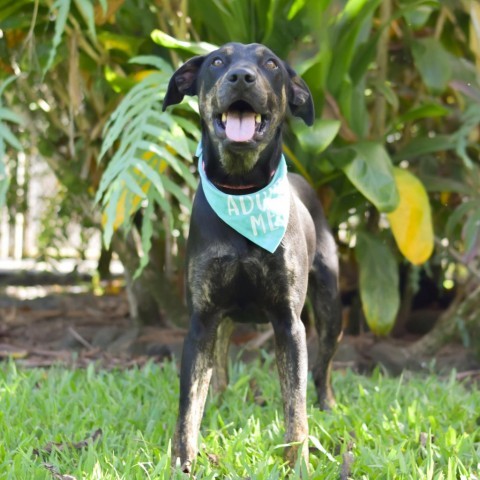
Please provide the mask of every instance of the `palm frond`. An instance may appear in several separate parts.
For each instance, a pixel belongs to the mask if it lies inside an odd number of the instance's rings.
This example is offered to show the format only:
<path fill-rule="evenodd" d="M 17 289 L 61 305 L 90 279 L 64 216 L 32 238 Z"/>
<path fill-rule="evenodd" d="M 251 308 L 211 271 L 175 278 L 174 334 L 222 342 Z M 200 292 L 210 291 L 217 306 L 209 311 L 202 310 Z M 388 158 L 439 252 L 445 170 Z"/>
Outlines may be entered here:
<path fill-rule="evenodd" d="M 6 87 L 16 79 L 16 77 L 12 76 L 0 84 L 0 208 L 5 205 L 6 200 L 6 196 L 10 182 L 10 179 L 6 163 L 7 153 L 7 145 L 19 151 L 23 150 L 22 146 L 18 138 L 14 135 L 9 127 L 7 122 L 18 124 L 22 123 L 21 117 L 11 110 L 2 106 L 2 94 Z"/>
<path fill-rule="evenodd" d="M 109 246 L 114 232 L 120 227 L 129 232 L 135 212 L 143 208 L 144 212 L 141 234 L 143 254 L 139 268 L 139 272 L 146 264 L 154 230 L 152 221 L 158 209 L 167 219 L 169 227 L 173 229 L 178 213 L 174 206 L 179 205 L 189 211 L 191 207 L 191 192 L 197 183 L 191 171 L 193 154 L 200 135 L 199 128 L 183 116 L 161 111 L 161 105 L 172 71 L 171 67 L 162 60 L 155 57 L 142 56 L 135 59 L 141 64 L 151 64 L 159 69 L 146 76 L 130 90 L 112 114 L 105 126 L 100 157 L 100 161 L 110 150 L 114 152 L 102 177 L 96 197 L 96 202 L 101 202 L 103 209 L 104 242 Z"/>

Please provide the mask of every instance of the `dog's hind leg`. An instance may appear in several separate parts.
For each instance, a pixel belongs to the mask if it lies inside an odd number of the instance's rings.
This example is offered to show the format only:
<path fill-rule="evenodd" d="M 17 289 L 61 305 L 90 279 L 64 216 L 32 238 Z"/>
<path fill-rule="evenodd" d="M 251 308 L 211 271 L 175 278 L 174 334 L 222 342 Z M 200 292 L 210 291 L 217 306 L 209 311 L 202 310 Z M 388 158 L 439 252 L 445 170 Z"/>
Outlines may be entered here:
<path fill-rule="evenodd" d="M 338 260 L 334 240 L 329 232 L 323 232 L 314 260 L 313 268 L 309 277 L 309 296 L 314 312 L 316 329 L 318 337 L 318 354 L 312 369 L 312 373 L 317 393 L 320 409 L 330 409 L 335 403 L 334 393 L 331 385 L 331 376 L 332 360 L 337 348 L 338 342 L 341 337 L 342 327 L 341 308 L 338 285 Z"/>
<path fill-rule="evenodd" d="M 182 470 L 187 473 L 191 471 L 191 465 L 195 460 L 198 450 L 198 436 L 212 372 L 216 335 L 220 319 L 209 316 L 194 314 L 191 319 L 190 330 L 184 342 L 181 367 L 180 386 L 179 412 L 174 441 L 172 458 L 174 466 L 179 458 Z"/>
<path fill-rule="evenodd" d="M 214 350 L 214 360 L 212 377 L 211 382 L 211 387 L 214 394 L 220 394 L 228 387 L 228 355 L 230 340 L 234 327 L 234 322 L 229 318 L 225 318 L 218 327 L 216 340 Z"/>

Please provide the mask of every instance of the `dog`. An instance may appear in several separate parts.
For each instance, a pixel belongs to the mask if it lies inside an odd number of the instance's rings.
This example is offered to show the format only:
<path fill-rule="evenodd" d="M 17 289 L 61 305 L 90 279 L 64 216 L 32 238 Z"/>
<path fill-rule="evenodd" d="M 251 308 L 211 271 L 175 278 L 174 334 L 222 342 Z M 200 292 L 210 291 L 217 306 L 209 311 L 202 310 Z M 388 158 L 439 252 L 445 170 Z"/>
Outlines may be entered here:
<path fill-rule="evenodd" d="M 201 182 L 194 198 L 186 256 L 187 300 L 190 316 L 190 327 L 184 343 L 181 365 L 179 411 L 173 446 L 173 461 L 185 472 L 190 472 L 198 451 L 198 434 L 217 352 L 227 352 L 228 335 L 221 333 L 226 317 L 241 322 L 271 322 L 274 332 L 276 356 L 283 400 L 287 446 L 284 457 L 293 465 L 300 455 L 308 463 L 308 430 L 306 397 L 308 366 L 305 328 L 301 316 L 308 291 L 318 337 L 319 354 L 312 371 L 320 408 L 328 408 L 335 402 L 330 382 L 331 363 L 341 332 L 341 319 L 338 286 L 338 259 L 335 243 L 314 190 L 301 176 L 287 172 L 282 150 L 282 130 L 289 111 L 310 126 L 314 123 L 314 105 L 309 88 L 290 66 L 261 44 L 229 43 L 210 53 L 191 58 L 172 75 L 164 99 L 163 108 L 180 103 L 184 97 L 198 95 L 202 134 L 201 147 L 197 153 Z"/>

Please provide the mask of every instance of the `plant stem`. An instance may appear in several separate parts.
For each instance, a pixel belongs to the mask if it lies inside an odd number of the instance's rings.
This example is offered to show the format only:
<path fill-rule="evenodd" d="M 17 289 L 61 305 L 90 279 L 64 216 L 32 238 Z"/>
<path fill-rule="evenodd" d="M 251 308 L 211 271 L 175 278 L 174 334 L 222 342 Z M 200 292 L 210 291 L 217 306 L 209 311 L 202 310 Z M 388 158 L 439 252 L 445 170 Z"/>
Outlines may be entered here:
<path fill-rule="evenodd" d="M 379 40 L 376 61 L 378 69 L 377 77 L 379 85 L 384 85 L 387 79 L 389 46 L 389 37 L 390 35 L 389 28 L 384 28 Z M 373 123 L 373 132 L 377 139 L 383 138 L 385 133 L 386 115 L 386 99 L 384 95 L 378 94 L 375 99 Z M 389 22 L 391 15 L 391 0 L 382 0 L 380 8 L 380 23 L 382 26 Z"/>

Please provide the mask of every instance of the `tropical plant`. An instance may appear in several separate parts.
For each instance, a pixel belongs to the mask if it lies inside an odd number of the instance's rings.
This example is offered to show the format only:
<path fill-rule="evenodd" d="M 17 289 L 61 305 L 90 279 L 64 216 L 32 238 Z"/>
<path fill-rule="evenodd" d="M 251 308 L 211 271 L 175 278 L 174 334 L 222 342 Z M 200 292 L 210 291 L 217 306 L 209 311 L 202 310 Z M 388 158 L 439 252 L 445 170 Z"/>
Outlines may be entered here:
<path fill-rule="evenodd" d="M 402 301 L 408 303 L 418 288 L 419 265 L 426 264 L 421 270 L 429 274 L 446 263 L 445 250 L 437 249 L 433 257 L 434 242 L 446 237 L 466 255 L 457 255 L 453 263 L 466 265 L 476 254 L 479 233 L 476 204 L 478 156 L 479 79 L 475 64 L 478 59 L 479 11 L 475 2 L 445 3 L 430 1 L 351 1 L 345 2 L 214 2 L 209 6 L 195 4 L 190 9 L 193 36 L 200 31 L 204 40 L 217 43 L 233 40 L 264 42 L 281 53 L 289 52 L 290 61 L 311 87 L 318 113 L 322 112 L 311 131 L 300 123 L 292 122 L 292 135 L 287 134 L 285 150 L 292 163 L 316 187 L 327 206 L 330 220 L 337 229 L 340 244 L 354 250 L 360 274 L 360 294 L 366 319 L 371 329 L 378 334 L 388 333 L 394 325 Z M 157 31 L 152 37 L 164 47 L 197 53 L 197 43 L 179 42 Z M 462 284 L 461 276 L 451 283 L 452 268 L 441 268 L 435 279 L 441 289 Z M 291 21 L 288 29 L 271 29 L 262 19 L 280 14 Z M 400 291 L 399 262 L 406 265 L 409 279 Z M 453 213 L 453 204 L 439 203 L 448 196 L 461 203 Z M 451 227 L 460 219 L 467 219 L 462 232 Z M 259 8 L 262 15 L 252 15 Z M 408 306 L 399 311 L 405 315 Z M 293 30 L 298 36 L 289 36 Z"/>
<path fill-rule="evenodd" d="M 200 134 L 197 126 L 184 117 L 161 112 L 161 105 L 172 71 L 171 67 L 159 57 L 137 57 L 131 61 L 156 65 L 159 70 L 150 72 L 136 85 L 127 94 L 107 122 L 100 158 L 118 141 L 118 145 L 102 177 L 97 193 L 97 201 L 101 200 L 105 210 L 104 233 L 105 243 L 110 244 L 113 232 L 121 226 L 127 233 L 131 230 L 135 213 L 143 207 L 141 234 L 143 252 L 141 261 L 135 277 L 139 275 L 148 262 L 153 231 L 152 218 L 155 213 L 155 204 L 160 208 L 161 216 L 165 216 L 169 230 L 173 232 L 177 228 L 175 220 L 179 217 L 179 212 L 174 213 L 174 205 L 182 206 L 187 213 L 191 207 L 191 192 L 179 186 L 182 181 L 186 188 L 195 189 L 196 182 L 189 168 Z M 166 174 L 167 169 L 179 176 L 181 182 Z"/>
<path fill-rule="evenodd" d="M 7 140 L 7 154 L 19 145 L 14 136 L 21 141 L 26 155 L 41 159 L 47 163 L 62 185 L 61 191 L 70 197 L 61 205 L 75 209 L 71 216 L 80 211 L 82 227 L 102 229 L 102 217 L 94 198 L 103 172 L 111 155 L 111 150 L 103 152 L 105 161 L 98 163 L 105 124 L 124 94 L 144 79 L 142 86 L 159 78 L 155 72 L 149 80 L 150 67 L 128 62 L 133 56 L 151 55 L 156 47 L 148 35 L 162 18 L 164 7 L 153 1 L 140 5 L 136 1 L 48 0 L 7 1 L 0 4 L 0 83 L 11 76 L 15 80 L 6 91 L 5 102 L 0 111 L 0 140 Z M 177 243 L 181 252 L 181 241 L 176 239 L 171 223 L 162 219 L 153 227 L 154 257 L 141 277 L 133 279 L 142 259 L 147 260 L 134 232 L 127 235 L 115 234 L 113 244 L 127 271 L 127 286 L 132 304 L 132 316 L 143 322 L 158 322 L 163 318 L 183 316 L 181 289 L 173 285 L 174 266 L 170 253 Z M 164 169 L 162 180 L 166 193 L 187 204 L 188 191 L 176 186 L 174 165 Z M 107 205 L 110 198 L 119 198 L 108 185 L 116 177 L 113 164 L 101 184 L 105 196 L 102 200 Z M 0 164 L 0 192 L 6 192 L 8 179 L 2 157 Z M 8 203 L 13 215 L 18 189 L 10 188 L 15 199 Z M 181 163 L 182 173 L 191 185 L 193 177 Z M 175 140 L 179 129 L 180 120 L 171 127 Z M 16 155 L 10 155 L 11 172 L 15 171 Z M 143 232 L 148 231 L 150 215 L 145 216 Z M 132 165 L 131 177 L 139 180 L 139 175 Z M 115 223 L 106 222 L 107 230 L 111 234 Z M 144 184 L 146 197 L 155 191 Z M 127 210 L 125 225 L 134 217 Z M 134 199 L 125 193 L 122 199 L 129 202 Z M 151 83 L 149 92 L 153 92 L 155 86 Z M 161 116 L 168 122 L 169 114 Z M 145 163 L 144 172 L 150 166 Z M 149 10 L 153 15 L 144 15 Z M 140 201 L 137 208 L 143 208 Z"/>
<path fill-rule="evenodd" d="M 16 84 L 24 105 L 39 104 L 38 98 L 45 98 L 51 109 L 26 112 L 43 139 L 41 150 L 71 193 L 92 202 L 95 193 L 104 208 L 103 224 L 105 236 L 120 253 L 132 280 L 140 265 L 145 268 L 137 280 L 136 292 L 158 290 L 172 282 L 172 246 L 177 245 L 180 261 L 193 182 L 190 157 L 198 137 L 194 100 L 177 106 L 173 114 L 160 114 L 159 105 L 171 67 L 164 61 L 170 59 L 174 67 L 193 54 L 202 53 L 226 41 L 263 42 L 287 59 L 311 86 L 318 117 L 311 131 L 293 120 L 286 132 L 284 149 L 291 164 L 306 177 L 317 190 L 338 239 L 342 260 L 359 270 L 359 292 L 367 322 L 374 333 L 385 334 L 405 316 L 419 286 L 419 276 L 430 276 L 441 290 L 453 287 L 461 303 L 473 289 L 462 285 L 478 279 L 478 196 L 480 92 L 479 80 L 480 50 L 480 10 L 476 1 L 395 0 L 248 0 L 185 1 L 179 6 L 171 2 L 148 2 L 142 7 L 129 0 L 94 5 L 90 0 L 11 2 L 0 8 L 0 24 L 9 39 L 22 32 L 22 40 L 7 51 L 29 76 L 29 82 L 18 78 Z M 25 17 L 23 12 L 34 7 L 35 16 Z M 158 282 L 152 280 L 167 271 L 171 273 Z M 20 102 L 10 99 L 9 107 L 18 108 Z M 170 291 L 160 302 L 173 298 Z M 104 156 L 99 168 L 94 160 Z M 67 127 L 60 119 L 71 120 Z M 128 62 L 135 56 L 140 63 Z"/>

